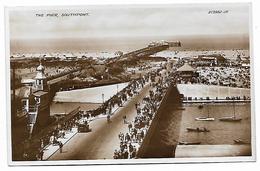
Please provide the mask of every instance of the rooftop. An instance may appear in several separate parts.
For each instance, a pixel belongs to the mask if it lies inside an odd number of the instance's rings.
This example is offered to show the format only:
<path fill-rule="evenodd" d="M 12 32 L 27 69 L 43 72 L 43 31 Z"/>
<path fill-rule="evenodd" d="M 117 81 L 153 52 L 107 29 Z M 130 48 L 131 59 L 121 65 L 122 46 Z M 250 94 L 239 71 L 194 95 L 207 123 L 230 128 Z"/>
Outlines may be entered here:
<path fill-rule="evenodd" d="M 48 92 L 42 91 L 37 91 L 33 93 L 33 95 L 39 97 L 37 96 L 42 96 L 43 95 L 48 94 Z"/>
<path fill-rule="evenodd" d="M 192 67 L 187 63 L 184 64 L 184 65 L 177 69 L 177 71 L 182 72 L 186 71 L 195 72 L 195 69 Z"/>

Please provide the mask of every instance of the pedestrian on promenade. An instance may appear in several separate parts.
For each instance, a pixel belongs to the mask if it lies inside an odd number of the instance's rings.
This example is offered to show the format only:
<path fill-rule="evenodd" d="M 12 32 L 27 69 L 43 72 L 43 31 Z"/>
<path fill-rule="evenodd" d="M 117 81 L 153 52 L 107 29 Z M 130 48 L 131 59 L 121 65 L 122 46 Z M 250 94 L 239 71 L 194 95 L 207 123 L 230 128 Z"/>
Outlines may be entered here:
<path fill-rule="evenodd" d="M 127 123 L 125 114 L 123 117 L 123 123 L 126 124 Z"/>
<path fill-rule="evenodd" d="M 131 132 L 132 125 L 131 122 L 129 122 L 128 127 L 129 128 L 129 132 Z"/>
<path fill-rule="evenodd" d="M 118 159 L 119 157 L 119 153 L 116 149 L 114 152 L 114 156 L 113 157 L 114 159 Z"/>
<path fill-rule="evenodd" d="M 44 143 L 42 138 L 40 141 L 41 145 L 41 149 L 45 148 L 44 147 Z"/>
<path fill-rule="evenodd" d="M 55 137 L 54 136 L 54 132 L 50 138 L 49 142 L 51 143 L 49 144 L 53 144 L 54 142 Z"/>
<path fill-rule="evenodd" d="M 135 103 L 135 105 L 136 111 L 138 107 L 138 103 Z"/>
<path fill-rule="evenodd" d="M 125 141 L 128 142 L 130 141 L 130 136 L 127 132 L 125 136 Z"/>
<path fill-rule="evenodd" d="M 134 152 L 133 151 L 133 147 L 131 143 L 130 142 L 128 148 L 130 153 Z"/>
<path fill-rule="evenodd" d="M 133 147 L 133 151 L 130 153 L 130 157 L 131 159 L 136 157 L 136 149 L 137 148 Z"/>
<path fill-rule="evenodd" d="M 61 154 L 62 152 L 63 144 L 60 140 L 59 144 L 59 148 Z"/>
<path fill-rule="evenodd" d="M 127 149 L 125 149 L 123 154 L 123 158 L 126 159 L 128 159 L 129 154 Z"/>
<path fill-rule="evenodd" d="M 43 160 L 43 157 L 44 153 L 42 149 L 39 154 L 40 158 L 40 160 Z"/>
<path fill-rule="evenodd" d="M 123 141 L 124 139 L 124 135 L 121 131 L 118 136 L 120 141 Z"/>
<path fill-rule="evenodd" d="M 107 123 L 110 123 L 110 115 L 108 113 L 107 118 Z"/>

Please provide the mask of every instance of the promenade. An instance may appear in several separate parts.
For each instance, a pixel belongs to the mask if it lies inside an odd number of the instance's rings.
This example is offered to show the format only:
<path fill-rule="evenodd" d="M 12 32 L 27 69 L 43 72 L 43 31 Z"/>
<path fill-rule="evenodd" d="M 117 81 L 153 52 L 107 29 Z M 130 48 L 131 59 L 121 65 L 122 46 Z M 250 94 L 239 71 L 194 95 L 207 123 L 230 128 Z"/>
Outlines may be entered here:
<path fill-rule="evenodd" d="M 118 135 L 121 132 L 126 132 L 128 128 L 127 125 L 123 123 L 123 116 L 127 116 L 127 120 L 133 120 L 136 115 L 136 111 L 135 106 L 136 103 L 140 103 L 145 96 L 148 95 L 149 91 L 151 88 L 148 83 L 139 93 L 139 94 L 128 100 L 124 105 L 114 112 L 111 118 L 111 122 L 108 124 L 106 118 L 97 119 L 93 121 L 89 124 L 92 131 L 87 133 L 78 133 L 69 141 L 63 146 L 63 152 L 61 153 L 58 151 L 49 158 L 49 160 L 74 160 L 95 159 L 112 159 L 114 150 L 118 147 L 119 140 Z"/>

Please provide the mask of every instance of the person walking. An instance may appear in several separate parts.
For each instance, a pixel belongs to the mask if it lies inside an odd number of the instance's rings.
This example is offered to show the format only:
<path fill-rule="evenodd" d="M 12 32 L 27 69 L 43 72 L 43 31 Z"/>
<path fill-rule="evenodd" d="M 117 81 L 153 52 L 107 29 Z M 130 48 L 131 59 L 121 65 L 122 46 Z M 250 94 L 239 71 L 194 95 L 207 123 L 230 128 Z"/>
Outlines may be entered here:
<path fill-rule="evenodd" d="M 39 154 L 40 156 L 40 160 L 43 160 L 43 157 L 44 153 L 42 149 Z"/>
<path fill-rule="evenodd" d="M 128 159 L 129 155 L 128 151 L 129 150 L 125 149 L 123 155 L 123 159 Z"/>
<path fill-rule="evenodd" d="M 107 123 L 110 123 L 110 115 L 108 113 L 107 118 Z"/>
<path fill-rule="evenodd" d="M 126 118 L 126 116 L 123 116 L 123 123 L 126 124 L 127 123 Z"/>
<path fill-rule="evenodd" d="M 63 144 L 60 140 L 59 144 L 59 148 L 61 154 L 62 152 Z"/>
<path fill-rule="evenodd" d="M 130 121 L 128 125 L 129 131 L 130 132 L 131 132 L 132 126 L 131 122 Z"/>
<path fill-rule="evenodd" d="M 135 103 L 135 105 L 136 111 L 138 107 L 138 103 Z"/>

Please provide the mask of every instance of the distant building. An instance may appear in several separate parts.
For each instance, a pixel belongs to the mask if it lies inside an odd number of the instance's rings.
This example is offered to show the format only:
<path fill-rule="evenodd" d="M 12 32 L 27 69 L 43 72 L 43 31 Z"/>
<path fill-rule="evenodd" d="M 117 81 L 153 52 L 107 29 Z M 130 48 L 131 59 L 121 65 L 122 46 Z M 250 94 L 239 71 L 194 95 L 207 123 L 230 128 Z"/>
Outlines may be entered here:
<path fill-rule="evenodd" d="M 168 42 L 169 47 L 181 47 L 181 42 L 179 41 L 176 41 L 172 42 Z"/>
<path fill-rule="evenodd" d="M 213 54 L 209 55 L 198 55 L 198 57 L 193 58 L 192 63 L 199 66 L 203 65 L 212 66 L 222 65 L 222 64 L 226 63 L 226 58 L 224 57 L 220 54 Z"/>
<path fill-rule="evenodd" d="M 176 41 L 170 42 L 163 40 L 160 41 L 154 41 L 150 43 L 149 43 L 148 47 L 161 46 L 178 47 L 181 47 L 181 42 L 180 41 Z"/>

